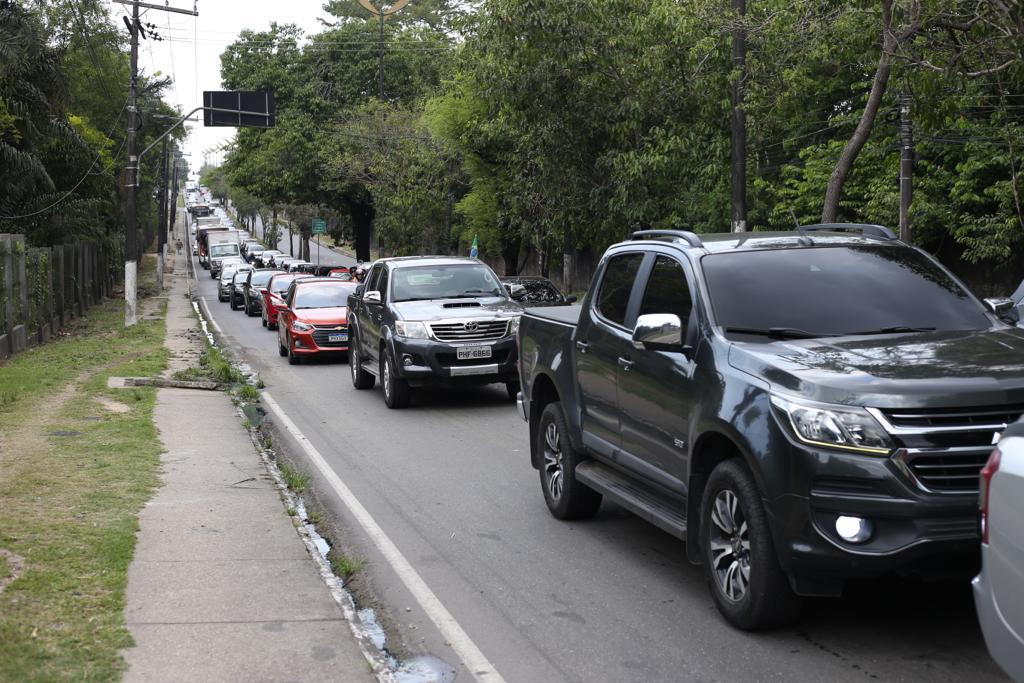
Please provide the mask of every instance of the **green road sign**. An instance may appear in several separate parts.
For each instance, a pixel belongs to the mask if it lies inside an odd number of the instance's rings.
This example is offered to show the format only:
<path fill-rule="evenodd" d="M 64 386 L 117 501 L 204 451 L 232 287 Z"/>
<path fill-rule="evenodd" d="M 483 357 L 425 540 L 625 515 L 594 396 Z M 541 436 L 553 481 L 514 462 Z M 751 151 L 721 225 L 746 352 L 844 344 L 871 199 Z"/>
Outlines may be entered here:
<path fill-rule="evenodd" d="M 314 218 L 312 221 L 312 235 L 321 235 L 326 234 L 326 220 L 318 218 Z"/>

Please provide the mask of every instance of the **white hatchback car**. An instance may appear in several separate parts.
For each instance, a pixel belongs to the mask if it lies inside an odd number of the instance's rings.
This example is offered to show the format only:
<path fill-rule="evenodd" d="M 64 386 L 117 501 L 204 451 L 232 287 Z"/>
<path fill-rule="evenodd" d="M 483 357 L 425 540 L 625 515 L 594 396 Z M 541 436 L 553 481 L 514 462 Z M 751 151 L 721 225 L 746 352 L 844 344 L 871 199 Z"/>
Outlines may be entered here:
<path fill-rule="evenodd" d="M 988 649 L 997 663 L 1018 683 L 1024 683 L 1024 419 L 1006 428 L 981 474 L 980 494 L 982 549 L 982 570 L 973 581 L 976 608 Z"/>

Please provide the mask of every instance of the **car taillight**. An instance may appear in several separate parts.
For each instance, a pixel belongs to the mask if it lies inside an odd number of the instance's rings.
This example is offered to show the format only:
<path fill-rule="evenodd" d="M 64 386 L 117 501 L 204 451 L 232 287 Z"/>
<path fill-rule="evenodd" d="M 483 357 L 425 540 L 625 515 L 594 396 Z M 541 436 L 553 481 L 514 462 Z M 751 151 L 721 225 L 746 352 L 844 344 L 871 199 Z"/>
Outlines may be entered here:
<path fill-rule="evenodd" d="M 999 469 L 1001 457 L 1000 449 L 996 448 L 992 453 L 983 469 L 981 471 L 979 498 L 981 539 L 983 543 L 988 543 L 989 535 L 989 495 L 992 478 Z"/>

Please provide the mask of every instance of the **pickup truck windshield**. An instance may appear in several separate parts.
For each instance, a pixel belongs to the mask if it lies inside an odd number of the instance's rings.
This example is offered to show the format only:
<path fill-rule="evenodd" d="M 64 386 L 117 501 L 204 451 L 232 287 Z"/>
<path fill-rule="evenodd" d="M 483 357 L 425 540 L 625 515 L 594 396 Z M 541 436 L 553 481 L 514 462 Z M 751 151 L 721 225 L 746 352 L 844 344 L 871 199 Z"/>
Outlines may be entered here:
<path fill-rule="evenodd" d="M 398 268 L 392 275 L 392 302 L 398 302 L 416 300 L 427 300 L 453 298 L 467 298 L 505 296 L 505 291 L 491 270 L 485 266 L 476 264 Z"/>
<path fill-rule="evenodd" d="M 236 256 L 240 254 L 238 244 L 223 243 L 221 244 L 216 244 L 211 246 L 210 255 L 213 257 Z"/>
<path fill-rule="evenodd" d="M 861 334 L 880 334 L 890 332 L 976 330 L 989 328 L 991 322 L 967 292 L 924 255 L 905 247 L 864 245 L 858 246 L 787 249 L 710 254 L 701 260 L 717 323 L 728 331 L 782 338 L 807 338 Z"/>
<path fill-rule="evenodd" d="M 347 306 L 347 298 L 355 289 L 355 285 L 340 282 L 334 283 L 310 284 L 301 285 L 295 294 L 294 309 L 305 309 Z"/>

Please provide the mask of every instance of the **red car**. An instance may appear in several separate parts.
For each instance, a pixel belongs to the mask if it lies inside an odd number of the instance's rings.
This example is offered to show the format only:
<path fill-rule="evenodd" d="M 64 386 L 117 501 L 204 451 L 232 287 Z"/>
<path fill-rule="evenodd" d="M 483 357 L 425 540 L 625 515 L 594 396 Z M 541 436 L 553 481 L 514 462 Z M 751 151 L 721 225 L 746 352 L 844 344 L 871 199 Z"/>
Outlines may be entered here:
<path fill-rule="evenodd" d="M 327 276 L 340 279 L 344 281 L 348 281 L 353 280 L 353 276 L 349 268 L 345 267 L 337 267 L 339 268 L 334 268 L 328 271 Z"/>
<path fill-rule="evenodd" d="M 278 330 L 279 352 L 281 356 L 287 356 L 290 364 L 297 364 L 302 357 L 331 353 L 348 353 L 349 342 L 347 297 L 355 291 L 357 283 L 342 281 L 336 278 L 302 278 L 291 283 L 285 298 L 286 306 L 278 311 Z"/>
<path fill-rule="evenodd" d="M 278 313 L 286 307 L 284 297 L 293 280 L 312 277 L 308 274 L 298 273 L 283 273 L 274 275 L 261 293 L 263 299 L 261 324 L 271 330 L 277 329 Z"/>

